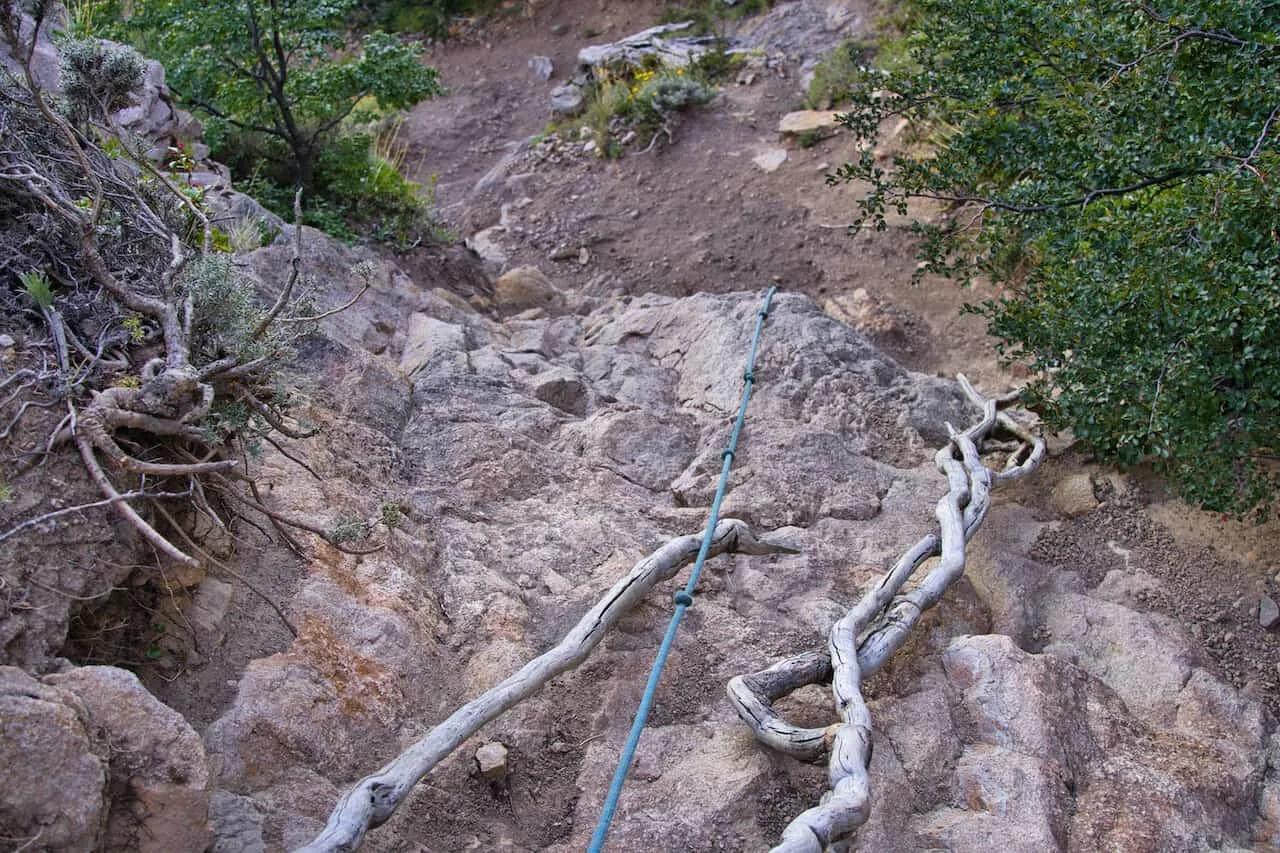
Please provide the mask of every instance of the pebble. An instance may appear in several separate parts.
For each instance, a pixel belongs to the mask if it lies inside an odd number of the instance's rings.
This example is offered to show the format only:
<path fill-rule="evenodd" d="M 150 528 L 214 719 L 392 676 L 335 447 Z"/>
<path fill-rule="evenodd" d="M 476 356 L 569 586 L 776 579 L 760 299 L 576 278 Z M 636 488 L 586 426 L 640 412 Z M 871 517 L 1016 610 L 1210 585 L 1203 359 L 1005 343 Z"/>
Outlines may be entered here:
<path fill-rule="evenodd" d="M 15 339 L 11 336 L 7 334 L 0 334 L 0 349 L 6 349 L 14 347 L 16 343 Z"/>
<path fill-rule="evenodd" d="M 544 56 L 534 56 L 529 60 L 528 65 L 530 69 L 539 80 L 546 81 L 550 79 L 554 71 L 554 67 L 551 58 Z"/>
<path fill-rule="evenodd" d="M 484 744 L 475 752 L 475 760 L 481 776 L 490 781 L 502 781 L 508 774 L 508 751 L 505 745 L 497 741 Z"/>
<path fill-rule="evenodd" d="M 1265 629 L 1271 629 L 1280 623 L 1280 607 L 1270 596 L 1263 596 L 1259 601 L 1258 617 L 1260 625 Z"/>

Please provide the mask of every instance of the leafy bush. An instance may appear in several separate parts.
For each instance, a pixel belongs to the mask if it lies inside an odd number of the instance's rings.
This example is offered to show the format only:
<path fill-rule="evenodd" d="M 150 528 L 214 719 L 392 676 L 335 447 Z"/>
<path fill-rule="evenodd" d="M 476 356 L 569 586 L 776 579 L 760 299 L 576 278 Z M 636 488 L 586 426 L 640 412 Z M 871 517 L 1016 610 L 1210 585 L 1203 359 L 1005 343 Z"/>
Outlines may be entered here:
<path fill-rule="evenodd" d="M 441 92 L 437 72 L 421 63 L 420 49 L 384 32 L 372 32 L 349 42 L 345 24 L 357 0 L 300 0 L 262 5 L 236 4 L 213 15 L 201 0 L 159 0 L 141 5 L 133 18 L 112 32 L 130 40 L 166 64 L 170 86 L 188 106 L 207 115 L 209 145 L 244 175 L 247 162 L 268 158 L 272 180 L 302 187 L 310 194 L 316 189 L 319 161 L 356 110 L 371 99 L 382 109 L 402 109 Z"/>
<path fill-rule="evenodd" d="M 1280 68 L 1280 7 L 1265 1 L 1168 0 L 1155 6 L 1054 0 L 916 0 L 913 32 L 893 48 L 894 65 L 860 73 L 847 124 L 870 144 L 884 119 L 905 115 L 933 146 L 924 156 L 899 155 L 892 171 L 883 170 L 869 151 L 840 170 L 838 178 L 870 181 L 871 189 L 860 205 L 860 219 L 885 228 L 884 213 L 914 197 L 940 199 L 952 206 L 944 222 L 922 227 L 925 269 L 966 280 L 980 274 L 1006 287 L 1003 295 L 977 308 L 1004 343 L 1004 355 L 1026 361 L 1035 372 L 1033 396 L 1050 425 L 1069 429 L 1103 457 L 1126 465 L 1149 460 L 1194 502 L 1236 513 L 1267 510 L 1276 497 L 1275 459 L 1280 446 L 1280 253 L 1275 214 L 1280 207 L 1278 126 L 1275 81 Z"/>
<path fill-rule="evenodd" d="M 128 104 L 130 94 L 142 84 L 145 61 L 137 51 L 127 46 L 101 42 L 93 39 L 64 41 L 60 48 L 61 60 L 61 76 L 65 103 L 72 112 L 73 120 L 81 122 L 89 118 L 100 119 Z"/>
<path fill-rule="evenodd" d="M 639 69 L 628 67 L 613 70 L 597 69 L 595 81 L 588 93 L 588 101 L 583 124 L 592 130 L 600 150 L 608 154 L 621 154 L 621 148 L 616 137 L 631 131 L 642 144 L 652 144 L 675 113 L 709 102 L 715 95 L 714 89 L 686 69 L 659 66 Z"/>

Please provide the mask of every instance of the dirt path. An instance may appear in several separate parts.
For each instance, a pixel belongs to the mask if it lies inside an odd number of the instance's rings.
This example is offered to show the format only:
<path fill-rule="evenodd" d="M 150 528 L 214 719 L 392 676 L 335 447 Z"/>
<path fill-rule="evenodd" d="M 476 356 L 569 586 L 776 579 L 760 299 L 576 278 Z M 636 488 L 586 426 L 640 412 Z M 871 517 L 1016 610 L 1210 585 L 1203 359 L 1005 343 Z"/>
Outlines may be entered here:
<path fill-rule="evenodd" d="M 777 134 L 778 120 L 802 101 L 801 68 L 820 54 L 821 43 L 805 54 L 793 55 L 749 85 L 726 84 L 715 102 L 680 121 L 674 143 L 612 161 L 582 153 L 580 144 L 536 145 L 534 155 L 512 154 L 549 127 L 549 91 L 573 73 L 578 49 L 642 30 L 658 19 L 662 3 L 610 4 L 573 0 L 541 4 L 531 17 L 498 19 L 460 43 L 449 43 L 432 57 L 449 89 L 449 96 L 419 105 L 401 132 L 418 180 L 436 179 L 439 210 L 462 237 L 501 224 L 496 239 L 507 255 L 507 267 L 535 263 L 563 288 L 598 294 L 684 293 L 760 289 L 770 284 L 807 293 L 847 320 L 853 292 L 862 287 L 872 299 L 865 329 L 879 332 L 876 342 L 915 370 L 950 373 L 963 369 L 980 379 L 1001 381 L 980 322 L 957 316 L 963 296 L 944 281 L 911 287 L 915 245 L 905 231 L 847 233 L 855 187 L 829 188 L 825 175 L 854 155 L 851 137 L 837 134 L 806 149 Z M 788 158 L 776 171 L 766 172 L 752 161 L 763 152 L 784 148 Z M 542 82 L 528 67 L 530 57 L 549 56 L 555 69 L 552 80 Z M 859 3 L 846 3 L 853 30 L 871 14 Z"/>

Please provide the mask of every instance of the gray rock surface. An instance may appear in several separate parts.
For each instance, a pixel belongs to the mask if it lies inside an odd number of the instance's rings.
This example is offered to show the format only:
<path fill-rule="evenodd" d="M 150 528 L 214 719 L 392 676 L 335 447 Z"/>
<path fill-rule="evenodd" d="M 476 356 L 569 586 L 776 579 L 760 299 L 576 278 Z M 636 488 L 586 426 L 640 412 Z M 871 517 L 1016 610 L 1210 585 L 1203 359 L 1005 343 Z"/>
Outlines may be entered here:
<path fill-rule="evenodd" d="M 347 783 L 376 768 L 455 709 L 552 644 L 640 555 L 704 524 L 741 387 L 742 363 L 760 292 L 676 297 L 622 294 L 605 274 L 579 295 L 532 266 L 491 281 L 462 251 L 395 263 L 303 229 L 304 252 L 322 309 L 371 289 L 301 346 L 295 375 L 307 397 L 302 408 L 325 432 L 304 451 L 316 479 L 270 450 L 258 464 L 271 505 L 327 529 L 344 515 L 366 521 L 382 550 L 356 558 L 319 544 L 285 605 L 301 634 L 286 650 L 254 660 L 235 682 L 235 700 L 199 738 L 122 671 L 95 667 L 39 678 L 0 668 L 0 762 L 32 770 L 22 785 L 0 784 L 0 835 L 57 850 L 288 850 L 312 838 Z M 1224 683 L 1181 623 L 1140 605 L 1169 592 L 1125 561 L 1099 582 L 1053 564 L 1037 549 L 1048 510 L 1082 522 L 1101 513 L 1087 474 L 1040 498 L 1035 510 L 1000 501 L 972 545 L 969 572 L 870 688 L 875 734 L 873 812 L 857 844 L 881 851 L 1181 851 L 1280 847 L 1280 735 L 1253 695 Z M 782 528 L 800 554 L 713 559 L 677 643 L 610 838 L 617 850 L 762 850 L 774 843 L 785 820 L 818 800 L 825 772 L 776 757 L 752 740 L 723 699 L 724 680 L 803 649 L 822 647 L 826 630 L 907 544 L 929 529 L 942 482 L 930 463 L 933 450 L 974 415 L 951 382 L 905 371 L 868 341 L 903 328 L 863 290 L 817 305 L 801 295 L 781 294 L 766 329 L 755 395 L 723 510 L 761 529 Z M 370 835 L 365 849 L 582 850 L 590 833 L 671 605 L 664 594 L 633 612 L 584 667 L 490 725 L 431 773 L 399 816 Z M 4 584 L 29 594 L 0 626 L 3 660 L 50 672 L 78 597 L 90 597 L 125 578 L 41 567 L 40 587 L 25 585 L 33 555 L 51 542 L 75 541 L 102 562 L 131 564 L 106 513 L 55 525 L 0 555 Z M 734 29 L 743 42 L 811 58 L 854 31 L 859 21 L 850 4 L 787 3 Z M 294 228 L 272 219 L 280 239 L 243 257 L 267 298 L 286 280 Z M 203 644 L 221 643 L 231 587 L 207 580 L 189 614 Z M 180 122 L 154 69 L 132 116 L 140 127 Z M 480 180 L 477 192 L 518 199 L 521 144 Z M 786 699 L 788 714 L 815 726 L 831 723 L 830 696 L 813 687 Z M 551 256 L 595 265 L 610 247 L 580 242 L 577 228 Z M 251 203 L 215 187 L 220 218 L 266 219 Z M 79 500 L 74 478 L 52 464 L 46 474 L 62 500 Z M 53 507 L 22 503 L 27 516 Z"/>
<path fill-rule="evenodd" d="M 581 86 L 574 83 L 567 83 L 552 89 L 550 96 L 550 107 L 553 114 L 558 117 L 573 117 L 579 115 L 585 107 L 585 94 Z"/>
<path fill-rule="evenodd" d="M 1259 600 L 1258 613 L 1259 622 L 1264 629 L 1271 629 L 1280 623 L 1280 607 L 1275 600 L 1268 596 L 1264 596 Z"/>
<path fill-rule="evenodd" d="M 112 801 L 105 828 L 104 849 L 138 851 L 142 853 L 203 853 L 213 837 L 208 826 L 209 776 L 201 739 L 182 716 L 151 695 L 134 674 L 114 667 L 86 666 L 44 678 L 47 684 L 73 693 L 81 701 L 96 734 L 104 740 L 109 758 L 109 778 Z"/>
<path fill-rule="evenodd" d="M 353 390 L 348 373 L 393 357 L 409 378 L 389 476 L 369 489 L 338 476 L 321 495 L 281 469 L 271 492 L 289 511 L 319 516 L 342 504 L 372 516 L 380 489 L 395 488 L 407 510 L 385 553 L 357 560 L 332 554 L 317 563 L 294 606 L 305 612 L 303 639 L 288 652 L 252 664 L 232 708 L 205 737 L 223 788 L 240 796 L 231 825 L 244 832 L 245 814 L 261 816 L 262 838 L 302 839 L 320 825 L 343 784 L 372 769 L 412 737 L 543 650 L 633 561 L 669 537 L 701 527 L 719 470 L 759 293 L 573 302 L 539 272 L 529 300 L 507 282 L 494 288 L 503 323 L 437 299 L 422 299 L 383 355 L 332 368 L 335 384 Z M 858 843 L 888 851 L 1196 850 L 1220 842 L 1248 846 L 1280 809 L 1265 757 L 1270 724 L 1258 704 L 1218 681 L 1178 622 L 1134 608 L 1134 592 L 1159 582 L 1117 572 L 1095 589 L 1033 556 L 1042 523 L 1015 506 L 999 506 L 977 539 L 969 575 L 888 672 L 875 700 L 874 811 Z M 804 297 L 781 294 L 768 320 L 747 427 L 724 509 L 763 530 L 784 526 L 803 552 L 794 556 L 720 558 L 709 566 L 694 610 L 679 638 L 610 841 L 620 849 L 763 848 L 774 842 L 783 820 L 813 802 L 822 787 L 822 771 L 779 760 L 757 746 L 719 697 L 723 681 L 802 648 L 819 647 L 828 625 L 902 548 L 927 529 L 942 482 L 929 461 L 946 428 L 974 416 L 951 383 L 906 372 Z M 627 619 L 584 668 L 502 718 L 436 770 L 413 808 L 370 838 L 449 839 L 488 820 L 484 847 L 563 851 L 581 849 L 590 833 L 669 606 L 659 599 Z M 489 820 L 488 790 L 469 788 L 477 748 L 497 740 L 516 756 L 504 780 L 513 804 L 562 816 L 536 831 L 516 820 Z M 366 389 L 349 395 L 317 465 L 335 473 L 367 430 Z M 794 701 L 815 725 L 829 722 L 829 699 L 816 690 Z"/>
<path fill-rule="evenodd" d="M 88 713 L 77 696 L 70 691 L 43 684 L 15 667 L 0 667 L 0 766 L 4 766 L 6 783 L 0 786 L 0 835 L 16 849 L 29 842 L 40 849 L 78 853 L 98 850 L 106 810 L 105 795 L 108 746 L 96 735 Z"/>

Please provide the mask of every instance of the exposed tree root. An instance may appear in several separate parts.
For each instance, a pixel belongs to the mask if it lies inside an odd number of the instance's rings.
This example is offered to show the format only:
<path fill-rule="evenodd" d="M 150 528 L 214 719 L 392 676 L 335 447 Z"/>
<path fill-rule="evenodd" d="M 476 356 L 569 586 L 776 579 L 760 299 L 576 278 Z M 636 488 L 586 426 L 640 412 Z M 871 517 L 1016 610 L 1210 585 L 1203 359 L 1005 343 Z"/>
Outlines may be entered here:
<path fill-rule="evenodd" d="M 1026 475 L 1037 468 L 1045 453 L 1044 443 L 1007 415 L 997 411 L 997 400 L 984 400 L 962 375 L 958 378 L 967 395 L 984 410 L 982 420 L 961 434 L 951 431 L 951 442 L 936 454 L 936 464 L 947 478 L 949 489 L 935 509 L 940 533 L 925 536 L 909 549 L 849 613 L 832 627 L 826 653 L 805 652 L 752 675 L 734 677 L 728 684 L 729 697 L 738 713 L 762 743 L 798 759 L 814 761 L 827 754 L 832 787 L 819 805 L 800 814 L 786 827 L 774 853 L 817 853 L 829 849 L 842 849 L 870 813 L 871 716 L 861 691 L 862 680 L 877 671 L 904 643 L 924 612 L 936 605 L 949 586 L 962 575 L 965 565 L 965 545 L 981 524 L 989 508 L 992 484 Z M 840 722 L 824 729 L 792 726 L 775 711 L 771 703 L 802 686 L 830 682 Z M 1023 442 L 998 473 L 987 468 L 981 459 L 980 446 L 998 426 Z M 903 595 L 902 588 L 920 566 L 934 556 L 940 559 L 914 589 Z"/>
<path fill-rule="evenodd" d="M 104 499 L 30 518 L 0 534 L 1 542 L 74 510 L 111 506 L 165 560 L 192 567 L 212 559 L 184 524 L 200 515 L 226 534 L 225 510 L 210 503 L 235 498 L 268 517 L 278 529 L 307 530 L 333 543 L 331 533 L 266 508 L 253 486 L 250 472 L 236 473 L 248 446 L 277 432 L 298 439 L 314 434 L 291 426 L 286 404 L 275 394 L 276 376 L 293 343 L 322 319 L 347 308 L 370 287 L 369 275 L 356 298 L 328 311 L 303 310 L 298 299 L 303 253 L 300 193 L 295 199 L 296 227 L 290 275 L 271 305 L 257 307 L 251 283 L 214 249 L 212 228 L 205 210 L 172 173 L 143 155 L 148 143 L 127 136 L 112 114 L 141 79 L 143 65 L 95 78 L 85 71 L 75 94 L 43 92 L 31 70 L 36 43 L 54 4 L 0 0 L 0 37 L 21 70 L 0 80 L 0 275 L 17 278 L 23 288 L 0 287 L 0 296 L 22 321 L 37 317 L 48 337 L 39 343 L 39 325 L 31 324 L 23 349 L 32 361 L 0 381 L 0 440 L 22 439 L 29 447 L 12 455 L 21 462 L 9 476 L 24 477 L 60 445 L 73 443 L 86 475 Z M 55 406 L 69 414 L 34 448 L 23 415 Z M 170 512 L 157 498 L 185 494 L 196 513 Z M 129 68 L 128 48 L 97 45 L 91 50 L 116 51 L 119 68 Z M 197 235 L 189 246 L 181 235 Z M 242 495 L 246 481 L 254 497 Z"/>

